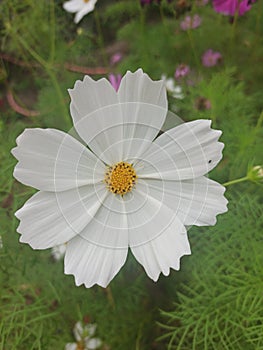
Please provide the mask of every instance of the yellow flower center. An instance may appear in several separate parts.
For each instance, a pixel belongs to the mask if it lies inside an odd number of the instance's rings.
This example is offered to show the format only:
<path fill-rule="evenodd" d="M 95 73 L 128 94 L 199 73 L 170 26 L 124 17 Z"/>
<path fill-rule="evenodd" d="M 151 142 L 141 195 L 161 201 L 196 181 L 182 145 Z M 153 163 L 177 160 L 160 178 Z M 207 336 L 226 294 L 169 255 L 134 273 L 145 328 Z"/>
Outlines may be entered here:
<path fill-rule="evenodd" d="M 79 341 L 78 343 L 77 341 L 77 346 L 76 350 L 85 350 L 85 346 L 83 341 Z"/>
<path fill-rule="evenodd" d="M 115 194 L 123 195 L 131 191 L 135 184 L 137 180 L 137 176 L 135 171 L 132 165 L 126 162 L 119 162 L 112 166 L 108 167 L 105 176 L 104 182 L 105 182 L 108 189 L 110 191 Z"/>
<path fill-rule="evenodd" d="M 88 0 L 84 0 L 84 3 L 88 3 L 90 1 Z"/>

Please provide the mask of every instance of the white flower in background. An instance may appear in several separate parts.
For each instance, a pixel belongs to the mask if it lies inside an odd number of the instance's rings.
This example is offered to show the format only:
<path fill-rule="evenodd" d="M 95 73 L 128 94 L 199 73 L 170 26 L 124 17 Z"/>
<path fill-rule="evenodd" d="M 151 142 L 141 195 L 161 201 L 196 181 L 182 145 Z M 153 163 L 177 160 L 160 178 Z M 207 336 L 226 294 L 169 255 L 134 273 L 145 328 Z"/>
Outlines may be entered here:
<path fill-rule="evenodd" d="M 263 166 L 261 165 L 256 165 L 258 166 L 254 166 L 250 169 L 249 170 L 247 174 L 247 178 L 252 181 L 258 183 L 262 183 L 263 181 Z"/>
<path fill-rule="evenodd" d="M 4 248 L 3 247 L 3 245 L 2 236 L 0 234 L 0 249 Z"/>
<path fill-rule="evenodd" d="M 93 11 L 95 7 L 97 0 L 72 0 L 68 1 L 63 4 L 63 8 L 68 12 L 72 13 L 76 13 L 74 20 L 75 23 L 77 23 L 87 14 Z"/>
<path fill-rule="evenodd" d="M 216 166 L 222 157 L 223 144 L 217 141 L 222 131 L 210 129 L 210 120 L 197 120 L 179 125 L 156 138 L 165 120 L 167 112 L 167 102 L 166 91 L 163 81 L 153 81 L 140 69 L 134 73 L 128 72 L 123 78 L 117 92 L 105 78 L 95 81 L 88 76 L 82 81 L 77 81 L 73 89 L 69 90 L 71 101 L 70 108 L 75 129 L 83 141 L 83 144 L 69 134 L 55 129 L 26 129 L 17 139 L 17 147 L 11 151 L 18 161 L 14 171 L 15 178 L 27 185 L 37 188 L 40 191 L 33 195 L 16 214 L 20 222 L 17 231 L 21 234 L 20 241 L 29 244 L 35 249 L 44 249 L 56 246 L 67 242 L 65 258 L 65 274 L 74 274 L 76 284 L 90 287 L 96 284 L 106 287 L 125 263 L 129 247 L 137 261 L 142 264 L 149 277 L 156 282 L 161 272 L 167 276 L 172 268 L 178 270 L 180 266 L 180 257 L 191 254 L 185 226 L 195 225 L 203 226 L 216 224 L 216 214 L 227 212 L 227 201 L 224 197 L 225 188 L 205 175 Z"/>
<path fill-rule="evenodd" d="M 62 244 L 57 246 L 53 247 L 52 246 L 51 255 L 55 261 L 59 261 L 60 260 L 64 257 L 66 250 L 66 244 Z"/>
<path fill-rule="evenodd" d="M 90 350 L 97 349 L 101 347 L 102 343 L 101 339 L 93 337 L 96 331 L 96 324 L 88 324 L 83 326 L 83 325 L 80 321 L 75 324 L 73 331 L 74 336 L 76 340 L 76 343 L 70 343 L 66 344 L 65 349 L 66 350 Z"/>
<path fill-rule="evenodd" d="M 184 94 L 182 92 L 182 87 L 178 85 L 175 84 L 175 80 L 172 78 L 167 78 L 166 75 L 162 75 L 161 78 L 164 82 L 165 86 L 167 90 L 174 98 L 178 99 L 182 99 L 184 98 Z"/>

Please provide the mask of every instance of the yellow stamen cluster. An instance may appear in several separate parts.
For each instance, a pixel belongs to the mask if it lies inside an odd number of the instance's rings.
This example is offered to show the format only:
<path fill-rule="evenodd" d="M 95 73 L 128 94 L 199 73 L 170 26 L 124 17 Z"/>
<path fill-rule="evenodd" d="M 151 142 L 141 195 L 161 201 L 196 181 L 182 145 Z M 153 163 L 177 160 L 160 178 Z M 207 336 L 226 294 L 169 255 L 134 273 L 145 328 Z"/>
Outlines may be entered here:
<path fill-rule="evenodd" d="M 135 171 L 132 165 L 126 162 L 119 162 L 112 166 L 107 168 L 104 181 L 106 183 L 108 190 L 115 194 L 123 195 L 131 191 L 135 184 L 137 180 L 137 176 Z"/>
<path fill-rule="evenodd" d="M 77 341 L 77 346 L 76 350 L 85 350 L 85 346 L 84 341 L 79 341 L 78 343 Z"/>

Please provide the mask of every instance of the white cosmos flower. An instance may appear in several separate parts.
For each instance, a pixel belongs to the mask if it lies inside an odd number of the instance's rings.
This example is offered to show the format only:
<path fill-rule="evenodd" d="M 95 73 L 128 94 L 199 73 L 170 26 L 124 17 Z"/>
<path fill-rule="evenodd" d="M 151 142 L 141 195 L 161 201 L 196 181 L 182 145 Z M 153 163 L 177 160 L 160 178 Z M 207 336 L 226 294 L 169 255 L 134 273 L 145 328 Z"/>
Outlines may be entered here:
<path fill-rule="evenodd" d="M 69 1 L 68 1 L 63 4 L 63 8 L 68 12 L 72 13 L 76 13 L 74 20 L 75 23 L 78 23 L 85 15 L 94 10 L 97 0 L 71 0 Z"/>
<path fill-rule="evenodd" d="M 184 94 L 182 92 L 182 87 L 178 85 L 175 84 L 175 80 L 172 78 L 167 78 L 166 75 L 163 74 L 161 77 L 161 78 L 164 82 L 166 88 L 169 93 L 171 93 L 172 96 L 177 99 L 182 99 L 184 98 Z"/>
<path fill-rule="evenodd" d="M 17 139 L 17 147 L 11 151 L 18 161 L 14 171 L 15 178 L 27 185 L 37 188 L 40 191 L 33 195 L 16 214 L 20 222 L 17 231 L 21 234 L 20 241 L 30 244 L 33 249 L 44 249 L 68 242 L 66 246 L 65 263 L 65 273 L 74 275 L 77 286 L 83 284 L 87 287 L 97 284 L 105 288 L 124 264 L 130 248 L 137 261 L 142 264 L 149 277 L 156 281 L 161 273 L 168 275 L 171 268 L 179 270 L 181 256 L 191 254 L 185 226 L 194 225 L 215 225 L 217 214 L 225 212 L 227 201 L 223 196 L 225 188 L 216 182 L 207 178 L 205 174 L 215 167 L 222 157 L 223 144 L 217 141 L 222 131 L 210 129 L 210 120 L 198 120 L 182 124 L 156 137 L 165 120 L 167 111 L 167 100 L 165 87 L 163 81 L 153 81 L 140 69 L 134 73 L 128 71 L 122 80 L 117 93 L 105 78 L 95 81 L 88 76 L 82 81 L 77 81 L 73 89 L 68 91 L 71 97 L 70 108 L 75 128 L 83 143 L 64 132 L 54 129 L 26 129 Z"/>
<path fill-rule="evenodd" d="M 65 347 L 65 350 L 76 350 L 80 349 L 85 350 L 90 350 L 97 349 L 101 347 L 102 343 L 101 339 L 93 337 L 96 331 L 97 325 L 95 324 L 88 324 L 83 326 L 83 325 L 80 321 L 75 324 L 73 331 L 74 336 L 77 342 L 78 343 L 67 343 Z"/>

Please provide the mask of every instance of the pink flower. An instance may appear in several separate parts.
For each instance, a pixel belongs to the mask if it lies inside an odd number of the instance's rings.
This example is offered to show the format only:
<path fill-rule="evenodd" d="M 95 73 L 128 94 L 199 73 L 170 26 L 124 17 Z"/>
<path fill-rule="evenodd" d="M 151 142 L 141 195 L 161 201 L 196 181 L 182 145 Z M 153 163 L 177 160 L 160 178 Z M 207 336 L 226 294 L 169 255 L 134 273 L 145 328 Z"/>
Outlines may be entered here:
<path fill-rule="evenodd" d="M 111 65 L 115 65 L 117 63 L 121 61 L 123 56 L 121 52 L 116 52 L 118 53 L 113 54 L 111 57 L 110 61 Z"/>
<path fill-rule="evenodd" d="M 188 65 L 184 64 L 180 64 L 176 69 L 175 74 L 175 79 L 179 79 L 183 77 L 184 77 L 189 74 L 190 70 L 190 67 Z"/>
<path fill-rule="evenodd" d="M 202 64 L 206 67 L 211 67 L 217 65 L 222 59 L 222 55 L 218 52 L 211 50 L 213 49 L 209 49 L 203 54 L 202 59 Z"/>
<path fill-rule="evenodd" d="M 116 91 L 118 91 L 121 81 L 122 77 L 121 74 L 116 74 L 116 75 L 112 73 L 110 73 L 109 76 L 109 80 L 112 85 Z"/>
<path fill-rule="evenodd" d="M 195 14 L 193 17 L 189 16 L 186 16 L 182 22 L 180 24 L 181 29 L 184 30 L 194 29 L 200 26 L 201 22 L 201 17 L 199 15 Z"/>
<path fill-rule="evenodd" d="M 213 0 L 213 6 L 215 11 L 222 14 L 227 15 L 234 16 L 237 11 L 240 17 L 241 16 L 245 13 L 251 9 L 250 0 L 240 0 L 242 1 L 237 0 Z M 255 2 L 253 1 L 251 1 L 251 2 Z"/>

